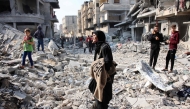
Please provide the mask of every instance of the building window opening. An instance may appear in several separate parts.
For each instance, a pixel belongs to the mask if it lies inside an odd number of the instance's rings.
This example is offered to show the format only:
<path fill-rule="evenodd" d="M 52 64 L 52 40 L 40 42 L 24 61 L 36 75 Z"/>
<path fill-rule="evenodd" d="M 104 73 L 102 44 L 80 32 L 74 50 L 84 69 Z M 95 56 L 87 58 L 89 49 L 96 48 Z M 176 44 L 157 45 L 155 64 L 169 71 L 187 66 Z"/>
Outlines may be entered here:
<path fill-rule="evenodd" d="M 10 3 L 9 0 L 1 0 L 0 5 L 0 13 L 10 13 L 11 11 Z M 14 8 L 16 7 L 11 7 Z"/>
<path fill-rule="evenodd" d="M 23 4 L 23 9 L 24 13 L 28 14 L 26 13 L 28 13 L 32 14 L 33 12 L 33 11 L 29 5 L 27 5 Z"/>
<path fill-rule="evenodd" d="M 96 7 L 99 7 L 99 3 L 96 3 Z"/>
<path fill-rule="evenodd" d="M 121 20 L 121 15 L 119 15 L 119 20 Z"/>
<path fill-rule="evenodd" d="M 114 3 L 120 3 L 120 0 L 114 0 Z"/>

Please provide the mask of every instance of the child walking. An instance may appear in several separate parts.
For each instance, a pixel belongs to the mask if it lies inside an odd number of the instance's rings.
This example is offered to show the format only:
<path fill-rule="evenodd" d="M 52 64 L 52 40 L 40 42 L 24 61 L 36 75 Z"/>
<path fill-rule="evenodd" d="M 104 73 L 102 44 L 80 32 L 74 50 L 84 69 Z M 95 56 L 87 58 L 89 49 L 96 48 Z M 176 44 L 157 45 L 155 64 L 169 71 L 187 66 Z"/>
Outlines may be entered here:
<path fill-rule="evenodd" d="M 24 69 L 25 64 L 26 56 L 28 56 L 29 62 L 30 60 L 31 68 L 34 68 L 32 57 L 32 54 L 34 42 L 32 36 L 30 35 L 31 33 L 30 29 L 26 28 L 24 31 L 25 34 L 23 42 L 22 41 L 24 52 L 22 58 L 22 66 L 19 68 Z"/>
<path fill-rule="evenodd" d="M 85 42 L 85 41 L 83 42 L 84 54 L 86 51 L 87 46 Z"/>

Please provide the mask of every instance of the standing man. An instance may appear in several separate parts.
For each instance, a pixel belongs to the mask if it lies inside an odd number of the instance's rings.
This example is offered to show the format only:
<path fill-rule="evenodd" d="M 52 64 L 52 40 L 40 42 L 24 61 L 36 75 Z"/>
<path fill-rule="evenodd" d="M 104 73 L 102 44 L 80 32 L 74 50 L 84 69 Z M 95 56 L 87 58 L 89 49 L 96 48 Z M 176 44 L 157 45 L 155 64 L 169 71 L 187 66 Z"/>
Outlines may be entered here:
<path fill-rule="evenodd" d="M 86 41 L 88 44 L 89 48 L 89 52 L 92 53 L 92 40 L 90 36 L 88 36 L 86 40 Z"/>
<path fill-rule="evenodd" d="M 166 64 L 165 69 L 161 70 L 164 71 L 168 71 L 168 66 L 170 59 L 171 61 L 171 67 L 169 73 L 172 73 L 173 72 L 173 68 L 174 64 L 175 56 L 177 49 L 177 45 L 179 42 L 179 33 L 180 32 L 176 31 L 176 25 L 172 25 L 171 27 L 171 31 L 172 33 L 169 40 L 168 40 L 165 42 L 169 44 L 169 50 L 166 57 Z"/>
<path fill-rule="evenodd" d="M 39 52 L 40 50 L 39 49 L 41 45 L 42 49 L 43 52 L 44 50 L 44 41 L 43 43 L 44 34 L 43 34 L 41 26 L 36 27 L 39 29 L 34 33 L 34 37 L 37 38 L 38 42 L 38 48 L 37 46 L 38 50 Z"/>
<path fill-rule="evenodd" d="M 163 36 L 160 32 L 159 34 L 159 28 L 156 24 L 156 26 L 154 26 L 154 28 L 152 32 L 149 36 L 148 39 L 151 43 L 150 59 L 149 62 L 150 67 L 152 67 L 155 71 L 156 62 L 157 64 L 157 59 L 159 54 L 160 48 L 160 42 L 163 42 Z M 153 63 L 153 67 L 152 65 Z"/>
<path fill-rule="evenodd" d="M 60 36 L 61 44 L 62 48 L 64 48 L 64 45 L 65 39 L 64 35 L 61 34 Z"/>

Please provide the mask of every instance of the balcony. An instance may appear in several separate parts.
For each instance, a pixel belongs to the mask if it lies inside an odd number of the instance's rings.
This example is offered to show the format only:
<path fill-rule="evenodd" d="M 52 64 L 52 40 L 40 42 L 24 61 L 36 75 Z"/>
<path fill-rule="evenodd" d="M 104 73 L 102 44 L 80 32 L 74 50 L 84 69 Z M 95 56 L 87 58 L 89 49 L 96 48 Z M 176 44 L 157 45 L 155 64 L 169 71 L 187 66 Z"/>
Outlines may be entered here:
<path fill-rule="evenodd" d="M 184 11 L 177 11 L 177 8 L 174 6 L 172 6 L 164 10 L 159 11 L 157 8 L 156 13 L 156 17 L 155 15 L 156 19 L 165 19 L 167 17 L 178 16 L 182 16 L 189 15 L 190 13 L 190 9 L 184 9 Z"/>
<path fill-rule="evenodd" d="M 50 3 L 50 4 L 53 8 L 58 9 L 60 8 L 59 3 L 59 1 L 57 0 L 44 0 L 45 2 Z"/>
<path fill-rule="evenodd" d="M 49 19 L 53 22 L 59 23 L 59 22 L 57 18 L 55 14 L 54 16 L 51 17 L 53 18 Z"/>
<path fill-rule="evenodd" d="M 44 23 L 44 16 L 43 15 L 31 14 L 22 14 L 18 15 L 4 14 L 0 14 L 0 22 L 8 22 L 6 23 L 11 22 L 9 23 L 14 22 L 20 22 L 21 24 L 21 22 L 36 23 Z"/>
<path fill-rule="evenodd" d="M 171 8 L 170 6 L 170 9 L 163 10 L 161 11 L 157 10 L 156 13 L 156 18 L 163 17 L 170 17 L 176 15 L 177 13 L 176 7 L 172 6 Z"/>
<path fill-rule="evenodd" d="M 130 9 L 129 5 L 118 4 L 114 4 L 104 3 L 100 6 L 100 10 L 101 12 L 106 11 L 125 11 Z"/>
<path fill-rule="evenodd" d="M 122 22 L 121 18 L 120 20 L 118 16 L 103 16 L 101 17 L 100 18 L 100 22 L 101 24 L 108 23 L 118 23 Z"/>
<path fill-rule="evenodd" d="M 88 29 L 88 24 L 84 24 L 84 29 Z"/>
<path fill-rule="evenodd" d="M 88 10 L 88 14 L 89 14 L 93 13 L 93 9 L 91 8 L 89 9 Z"/>
<path fill-rule="evenodd" d="M 92 14 L 88 14 L 88 19 L 92 19 L 93 18 Z"/>
<path fill-rule="evenodd" d="M 82 15 L 83 17 L 87 16 L 88 12 L 87 14 L 87 11 L 83 11 Z"/>
<path fill-rule="evenodd" d="M 88 6 L 86 5 L 84 5 L 83 8 L 82 12 L 83 10 L 83 12 L 88 10 Z"/>
<path fill-rule="evenodd" d="M 88 23 L 88 29 L 90 30 L 94 28 L 94 27 L 93 23 Z"/>

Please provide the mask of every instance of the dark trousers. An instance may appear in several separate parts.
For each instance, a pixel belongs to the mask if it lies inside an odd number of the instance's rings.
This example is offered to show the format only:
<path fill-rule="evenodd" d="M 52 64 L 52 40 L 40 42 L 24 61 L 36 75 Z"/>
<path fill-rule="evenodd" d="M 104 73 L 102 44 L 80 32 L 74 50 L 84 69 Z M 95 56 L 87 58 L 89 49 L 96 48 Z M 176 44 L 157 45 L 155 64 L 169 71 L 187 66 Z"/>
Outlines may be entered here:
<path fill-rule="evenodd" d="M 64 40 L 61 40 L 61 45 L 63 49 L 64 47 Z"/>
<path fill-rule="evenodd" d="M 24 51 L 22 58 L 22 66 L 25 66 L 25 64 L 26 57 L 28 54 L 28 58 L 30 62 L 31 66 L 33 66 L 32 53 L 31 51 Z"/>
<path fill-rule="evenodd" d="M 96 101 L 97 109 L 108 109 L 108 104 L 110 103 L 100 102 L 97 100 Z"/>
<path fill-rule="evenodd" d="M 160 49 L 151 49 L 150 56 L 149 64 L 151 68 L 152 64 L 153 64 L 153 69 L 155 67 L 157 62 L 157 57 L 158 59 Z"/>
<path fill-rule="evenodd" d="M 92 53 L 92 47 L 93 46 L 89 45 L 89 52 Z"/>
<path fill-rule="evenodd" d="M 84 54 L 86 52 L 86 48 L 84 48 Z"/>
<path fill-rule="evenodd" d="M 168 65 L 170 60 L 171 60 L 171 66 L 170 70 L 172 71 L 173 69 L 175 57 L 176 51 L 174 48 L 173 50 L 169 50 L 166 57 L 166 67 L 164 68 L 168 69 Z"/>
<path fill-rule="evenodd" d="M 44 43 L 43 39 L 38 39 L 38 51 L 40 51 L 40 45 L 42 47 L 42 51 L 44 51 Z"/>

